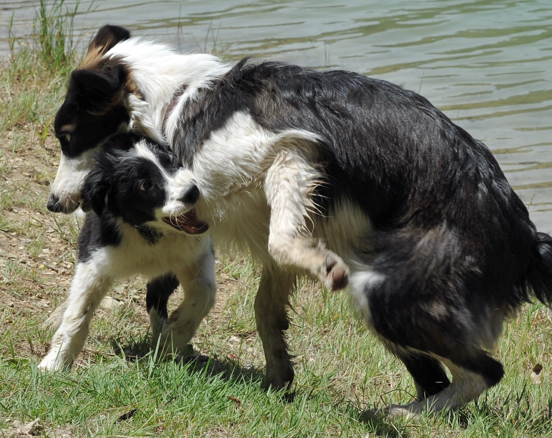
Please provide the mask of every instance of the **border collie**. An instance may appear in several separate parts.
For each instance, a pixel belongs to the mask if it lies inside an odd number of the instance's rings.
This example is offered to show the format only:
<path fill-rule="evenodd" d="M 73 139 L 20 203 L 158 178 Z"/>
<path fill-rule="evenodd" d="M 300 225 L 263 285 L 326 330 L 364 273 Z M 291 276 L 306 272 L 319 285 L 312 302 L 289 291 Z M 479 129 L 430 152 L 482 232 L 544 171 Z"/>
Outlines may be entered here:
<path fill-rule="evenodd" d="M 85 179 L 83 192 L 84 208 L 93 210 L 86 218 L 79 240 L 78 262 L 61 323 L 53 338 L 49 352 L 38 366 L 43 369 L 56 370 L 65 365 L 70 366 L 80 352 L 84 344 L 92 316 L 114 280 L 140 274 L 150 277 L 176 276 L 184 288 L 185 298 L 168 320 L 162 333 L 163 321 L 156 318 L 160 315 L 150 311 L 154 346 L 160 335 L 161 345 L 181 350 L 192 337 L 201 321 L 215 303 L 214 256 L 206 223 L 198 222 L 193 209 L 199 198 L 199 191 L 188 170 L 184 169 L 170 150 L 130 135 L 121 134 L 110 139 L 96 158 L 97 162 Z"/>
<path fill-rule="evenodd" d="M 347 71 L 314 71 L 283 63 L 242 61 L 232 66 L 206 54 L 182 55 L 165 46 L 133 37 L 122 27 L 105 26 L 94 37 L 82 66 L 72 73 L 65 101 L 56 115 L 55 132 L 61 143 L 62 157 L 47 206 L 52 211 L 72 212 L 82 201 L 82 186 L 91 158 L 114 132 L 134 131 L 160 142 L 166 141 L 192 175 L 202 195 L 194 209 L 199 220 L 209 223 L 215 243 L 247 249 L 264 265 L 255 304 L 256 321 L 266 356 L 265 386 L 288 387 L 294 375 L 284 333 L 288 326 L 287 305 L 298 275 L 309 274 L 334 291 L 348 285 L 369 327 L 412 374 L 419 398 L 403 406 L 389 407 L 389 412 L 402 415 L 460 407 L 500 381 L 504 373 L 503 366 L 488 353 L 500 335 L 504 321 L 534 296 L 549 306 L 552 300 L 552 237 L 537 231 L 520 199 L 514 193 L 488 148 L 455 124 L 420 95 L 390 83 Z M 156 293 L 163 289 L 163 282 L 157 282 Z M 452 382 L 448 379 L 444 366 L 450 370 Z"/>

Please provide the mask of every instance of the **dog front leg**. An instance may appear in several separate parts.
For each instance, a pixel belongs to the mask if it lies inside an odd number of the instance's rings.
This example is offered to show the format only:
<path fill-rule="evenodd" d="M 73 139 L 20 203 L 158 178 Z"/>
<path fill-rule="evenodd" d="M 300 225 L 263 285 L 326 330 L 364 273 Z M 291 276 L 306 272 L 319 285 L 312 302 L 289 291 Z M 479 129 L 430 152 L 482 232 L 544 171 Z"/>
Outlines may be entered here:
<path fill-rule="evenodd" d="M 167 323 L 168 313 L 167 306 L 169 298 L 178 287 L 180 283 L 174 274 L 170 273 L 154 279 L 148 282 L 147 287 L 146 302 L 146 306 L 150 322 L 152 333 L 151 347 L 155 350 L 160 336 Z"/>
<path fill-rule="evenodd" d="M 182 352 L 190 341 L 204 317 L 209 313 L 215 302 L 216 288 L 214 269 L 215 257 L 210 247 L 196 265 L 175 271 L 184 291 L 184 299 L 179 306 L 170 316 L 160 338 L 160 343 L 164 354 Z"/>
<path fill-rule="evenodd" d="M 289 297 L 295 285 L 295 275 L 284 271 L 276 266 L 268 266 L 264 264 L 258 292 L 256 296 L 254 305 L 257 328 L 262 342 L 266 360 L 266 372 L 263 384 L 265 388 L 283 389 L 289 387 L 293 381 L 294 377 L 293 367 L 288 352 L 288 347 L 283 332 L 289 328 L 289 323 L 286 308 L 289 304 Z"/>
<path fill-rule="evenodd" d="M 279 153 L 267 173 L 265 184 L 265 190 L 271 210 L 268 250 L 270 254 L 278 264 L 284 266 L 289 265 L 306 270 L 318 278 L 328 290 L 338 290 L 346 287 L 348 283 L 349 268 L 338 255 L 324 248 L 321 242 L 312 238 L 307 226 L 307 220 L 309 212 L 317 208 L 312 199 L 313 192 L 323 179 L 321 173 L 314 168 L 303 155 L 297 152 L 287 150 Z"/>
<path fill-rule="evenodd" d="M 101 276 L 97 273 L 99 269 L 90 262 L 78 264 L 72 283 L 66 309 L 63 314 L 61 324 L 53 337 L 49 351 L 39 365 L 40 370 L 57 370 L 65 366 L 71 366 L 82 349 L 89 331 L 89 325 L 93 315 L 106 293 L 112 282 L 111 278 Z"/>

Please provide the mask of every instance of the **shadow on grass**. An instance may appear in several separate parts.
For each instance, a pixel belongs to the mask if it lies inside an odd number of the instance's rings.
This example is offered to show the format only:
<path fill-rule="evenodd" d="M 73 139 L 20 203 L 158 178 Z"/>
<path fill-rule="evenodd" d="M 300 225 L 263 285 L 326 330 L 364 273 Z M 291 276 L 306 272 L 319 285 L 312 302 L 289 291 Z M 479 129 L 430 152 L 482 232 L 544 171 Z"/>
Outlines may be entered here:
<path fill-rule="evenodd" d="M 365 424 L 369 431 L 368 436 L 373 436 L 389 438 L 407 438 L 409 435 L 407 428 L 403 423 L 402 419 L 391 419 L 386 414 L 378 412 L 374 410 L 359 410 L 354 406 L 348 406 L 349 413 L 352 417 L 356 418 L 359 422 Z"/>
<path fill-rule="evenodd" d="M 219 376 L 226 380 L 231 380 L 256 384 L 260 385 L 264 376 L 263 370 L 249 366 L 244 366 L 229 358 L 222 358 L 205 356 L 194 352 L 192 345 L 188 345 L 186 350 L 173 359 L 175 363 L 188 367 L 190 372 L 201 372 L 208 376 Z M 116 356 L 124 357 L 125 361 L 132 362 L 147 360 L 151 360 L 151 356 L 156 354 L 150 347 L 150 337 L 144 337 L 137 340 L 128 341 L 123 343 L 120 339 L 111 338 L 110 343 Z"/>
<path fill-rule="evenodd" d="M 249 366 L 244 366 L 229 358 L 211 357 L 193 352 L 193 347 L 189 345 L 189 349 L 174 359 L 175 363 L 187 367 L 190 373 L 200 372 L 209 377 L 217 376 L 229 381 L 236 381 L 248 384 L 261 386 L 264 375 L 264 370 Z M 352 418 L 365 425 L 368 431 L 368 436 L 373 436 L 391 438 L 405 438 L 409 436 L 408 427 L 399 419 L 391 419 L 384 414 L 369 410 L 363 410 L 353 404 L 347 402 L 342 405 L 337 405 L 336 409 L 342 410 L 343 414 Z M 129 362 L 143 361 L 150 360 L 153 353 L 150 348 L 150 341 L 147 337 L 124 342 L 114 338 L 110 340 L 114 353 Z M 293 403 L 296 398 L 302 398 L 300 392 L 281 390 L 282 403 Z"/>

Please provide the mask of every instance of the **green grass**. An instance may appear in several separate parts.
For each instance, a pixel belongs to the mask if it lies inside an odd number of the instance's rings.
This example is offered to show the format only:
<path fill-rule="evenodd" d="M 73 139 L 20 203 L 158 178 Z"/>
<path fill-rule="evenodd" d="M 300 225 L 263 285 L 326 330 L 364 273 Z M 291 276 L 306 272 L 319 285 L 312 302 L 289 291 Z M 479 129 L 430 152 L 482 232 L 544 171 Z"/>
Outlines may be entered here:
<path fill-rule="evenodd" d="M 292 323 L 288 335 L 296 372 L 293 398 L 260 389 L 264 363 L 261 344 L 254 324 L 253 305 L 260 269 L 241 256 L 217 255 L 218 304 L 205 320 L 193 340 L 193 349 L 210 361 L 158 363 L 147 349 L 149 334 L 144 302 L 145 279 L 119 283 L 109 294 L 121 304 L 113 309 L 99 309 L 92 323 L 88 342 L 72 370 L 43 374 L 36 368 L 47 349 L 53 330 L 43 326 L 50 313 L 65 298 L 73 270 L 80 219 L 48 213 L 45 208 L 49 182 L 53 181 L 59 158 L 58 146 L 52 134 L 53 117 L 64 96 L 64 88 L 69 72 L 78 62 L 69 13 L 56 1 L 51 6 L 42 1 L 32 41 L 12 41 L 13 52 L 0 69 L 0 128 L 3 140 L 0 144 L 0 356 L 0 436 L 14 436 L 18 430 L 36 420 L 29 434 L 48 437 L 98 436 L 305 437 L 552 437 L 552 312 L 540 305 L 529 305 L 506 328 L 494 355 L 504 363 L 507 373 L 500 384 L 458 412 L 408 420 L 369 416 L 366 409 L 411 401 L 415 389 L 403 366 L 381 346 L 351 309 L 346 294 L 323 291 L 315 284 L 303 282 L 293 300 Z M 543 366 L 541 383 L 535 383 L 530 374 L 537 363 Z M 177 295 L 170 300 L 174 309 L 181 297 Z"/>
<path fill-rule="evenodd" d="M 215 321 L 209 316 L 194 340 L 196 350 L 208 355 L 211 361 L 208 365 L 202 364 L 158 363 L 149 355 L 137 361 L 114 352 L 141 348 L 149 342 L 145 325 L 136 323 L 136 307 L 127 302 L 120 310 L 98 315 L 94 320 L 84 359 L 72 371 L 44 374 L 37 372 L 38 355 L 30 354 L 20 356 L 17 344 L 7 350 L 5 341 L 15 333 L 6 333 L 1 338 L 0 378 L 7 383 L 0 390 L 0 416 L 6 419 L 0 427 L 7 427 L 15 418 L 24 423 L 39 418 L 45 434 L 54 434 L 56 429 L 70 429 L 75 436 L 277 436 L 281 437 L 344 436 L 425 436 L 500 437 L 552 436 L 551 387 L 549 380 L 537 385 L 533 384 L 529 376 L 534 360 L 543 359 L 539 349 L 550 351 L 550 335 L 520 345 L 519 339 L 533 338 L 531 328 L 548 313 L 542 306 L 532 306 L 510 326 L 499 347 L 499 355 L 504 357 L 508 374 L 501 384 L 457 413 L 411 420 L 371 418 L 363 413 L 367 408 L 408 401 L 412 397 L 413 387 L 401 364 L 387 353 L 352 315 L 342 294 L 321 293 L 310 285 L 305 285 L 294 300 L 296 314 L 289 341 L 295 354 L 297 376 L 294 399 L 290 402 L 280 393 L 268 393 L 261 390 L 262 365 L 261 346 L 256 334 L 248 332 L 253 328 L 252 306 L 254 277 L 239 279 L 241 285 L 233 296 L 229 297 L 222 313 Z M 41 317 L 19 321 L 15 330 L 23 330 L 35 349 L 44 347 L 52 331 L 40 328 Z M 133 411 L 126 420 L 120 417 Z"/>
<path fill-rule="evenodd" d="M 64 0 L 40 0 L 34 27 L 33 37 L 27 40 L 10 39 L 10 57 L 4 60 L 0 78 L 3 88 L 0 103 L 0 129 L 5 130 L 25 126 L 29 127 L 37 137 L 45 137 L 50 133 L 52 109 L 56 107 L 63 93 L 63 86 L 70 71 L 76 64 L 78 58 L 75 47 L 78 39 L 74 38 L 73 19 L 78 7 L 78 3 L 73 10 L 68 10 L 64 4 Z"/>

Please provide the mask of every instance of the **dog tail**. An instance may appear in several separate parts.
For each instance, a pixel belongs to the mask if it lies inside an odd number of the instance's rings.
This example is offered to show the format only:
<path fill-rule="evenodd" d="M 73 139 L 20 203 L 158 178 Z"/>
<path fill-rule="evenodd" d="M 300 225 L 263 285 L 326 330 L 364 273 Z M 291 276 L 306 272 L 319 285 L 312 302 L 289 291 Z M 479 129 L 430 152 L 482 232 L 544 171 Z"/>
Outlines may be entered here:
<path fill-rule="evenodd" d="M 524 281 L 525 285 L 529 287 L 537 299 L 547 306 L 552 307 L 552 237 L 544 233 L 537 232 L 532 254 L 532 259 L 528 270 L 525 276 Z"/>

